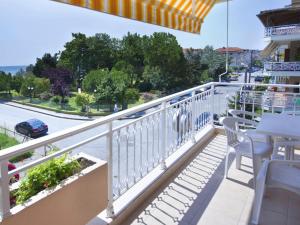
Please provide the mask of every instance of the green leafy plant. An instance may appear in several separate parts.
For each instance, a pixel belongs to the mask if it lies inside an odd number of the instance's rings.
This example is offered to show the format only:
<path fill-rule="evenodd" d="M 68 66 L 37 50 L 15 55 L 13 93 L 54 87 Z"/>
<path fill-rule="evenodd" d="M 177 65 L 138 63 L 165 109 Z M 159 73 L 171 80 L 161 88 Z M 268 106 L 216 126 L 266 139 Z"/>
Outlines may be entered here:
<path fill-rule="evenodd" d="M 95 100 L 94 96 L 90 95 L 86 93 L 81 93 L 76 96 L 75 101 L 76 105 L 82 107 L 82 112 L 85 112 L 88 106 Z"/>
<path fill-rule="evenodd" d="M 53 103 L 58 104 L 61 102 L 61 97 L 57 95 L 56 95 L 52 97 L 51 100 Z"/>
<path fill-rule="evenodd" d="M 28 171 L 28 173 L 24 179 L 22 180 L 18 190 L 14 195 L 16 196 L 16 203 L 21 204 L 44 189 L 58 185 L 61 181 L 77 173 L 80 169 L 80 163 L 76 160 L 68 161 L 66 154 L 64 156 L 54 159 L 39 165 L 35 167 Z"/>

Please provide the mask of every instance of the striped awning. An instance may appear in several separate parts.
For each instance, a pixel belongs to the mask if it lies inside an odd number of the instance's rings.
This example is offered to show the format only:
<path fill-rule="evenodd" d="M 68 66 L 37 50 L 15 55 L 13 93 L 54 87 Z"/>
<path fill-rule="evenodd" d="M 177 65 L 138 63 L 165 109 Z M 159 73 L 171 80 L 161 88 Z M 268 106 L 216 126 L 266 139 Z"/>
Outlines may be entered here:
<path fill-rule="evenodd" d="M 53 0 L 56 1 L 61 2 L 94 10 L 118 16 L 153 24 L 187 32 L 195 33 L 199 33 L 204 19 L 214 5 L 219 0 Z"/>

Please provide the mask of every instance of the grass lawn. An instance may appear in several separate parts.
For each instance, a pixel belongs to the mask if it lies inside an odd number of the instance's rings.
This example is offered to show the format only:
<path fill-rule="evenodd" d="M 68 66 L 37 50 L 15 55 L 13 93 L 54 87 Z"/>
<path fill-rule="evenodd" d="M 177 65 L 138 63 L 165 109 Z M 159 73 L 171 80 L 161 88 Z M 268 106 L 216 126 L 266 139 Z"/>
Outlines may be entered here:
<path fill-rule="evenodd" d="M 68 98 L 69 102 L 63 105 L 59 104 L 58 104 L 49 100 L 42 100 L 38 98 L 33 98 L 30 102 L 30 98 L 20 97 L 18 97 L 13 100 L 15 100 L 22 103 L 34 105 L 39 106 L 43 106 L 41 107 L 47 108 L 58 111 L 67 112 L 77 113 L 81 113 L 81 107 L 77 106 L 75 102 L 75 97 L 72 97 Z M 96 105 L 98 104 L 92 104 L 90 107 L 90 112 L 93 113 L 104 113 L 104 112 L 108 113 L 110 112 L 110 108 L 108 104 L 102 104 Z M 128 105 L 128 108 L 130 108 L 144 103 L 144 100 L 141 98 L 136 102 Z"/>
<path fill-rule="evenodd" d="M 1 133 L 0 134 L 0 150 L 2 150 L 13 146 L 19 144 L 19 142 L 14 138 L 8 136 L 8 135 Z M 9 160 L 10 162 L 15 163 L 23 160 L 32 156 L 33 155 L 33 151 L 30 151 L 25 153 L 14 157 Z"/>
<path fill-rule="evenodd" d="M 0 149 L 4 149 L 18 144 L 20 143 L 15 139 L 11 137 L 8 136 L 8 135 L 0 133 Z"/>

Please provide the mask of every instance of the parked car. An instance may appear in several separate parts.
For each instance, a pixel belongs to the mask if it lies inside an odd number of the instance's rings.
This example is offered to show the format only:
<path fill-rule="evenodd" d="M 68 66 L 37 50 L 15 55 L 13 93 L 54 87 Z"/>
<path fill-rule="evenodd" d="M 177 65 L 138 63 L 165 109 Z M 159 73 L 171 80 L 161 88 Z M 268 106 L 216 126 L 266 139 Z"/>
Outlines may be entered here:
<path fill-rule="evenodd" d="M 264 79 L 264 77 L 260 76 L 256 76 L 254 80 L 256 81 L 254 82 L 262 82 Z"/>
<path fill-rule="evenodd" d="M 133 114 L 129 114 L 131 115 L 125 116 L 124 120 L 125 119 L 134 119 L 139 118 L 147 114 L 146 113 L 145 111 L 140 111 Z"/>
<path fill-rule="evenodd" d="M 232 81 L 238 81 L 238 76 L 230 76 L 229 80 Z"/>
<path fill-rule="evenodd" d="M 188 93 L 188 94 L 181 96 L 176 97 L 171 100 L 170 101 L 171 106 L 173 104 L 175 104 L 185 99 L 192 97 L 192 93 Z"/>
<path fill-rule="evenodd" d="M 15 131 L 21 134 L 25 135 L 29 137 L 37 137 L 45 135 L 48 131 L 48 127 L 45 123 L 40 120 L 36 119 L 31 119 L 17 124 L 15 127 Z"/>

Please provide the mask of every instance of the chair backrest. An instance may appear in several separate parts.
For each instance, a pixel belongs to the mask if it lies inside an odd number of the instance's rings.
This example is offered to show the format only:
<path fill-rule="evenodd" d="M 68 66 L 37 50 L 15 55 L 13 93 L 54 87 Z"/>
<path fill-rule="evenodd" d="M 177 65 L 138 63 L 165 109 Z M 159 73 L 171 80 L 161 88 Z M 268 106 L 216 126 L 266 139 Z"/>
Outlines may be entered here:
<path fill-rule="evenodd" d="M 255 121 L 260 121 L 260 115 L 256 113 L 247 111 L 239 110 L 230 109 L 228 112 L 234 117 L 236 118 L 240 118 L 249 119 Z"/>
<path fill-rule="evenodd" d="M 240 126 L 247 126 L 248 124 L 253 122 L 253 121 L 241 118 L 228 117 L 224 117 L 220 119 L 220 121 L 223 125 L 227 138 L 227 144 L 232 147 L 235 147 L 235 145 L 241 142 L 250 142 L 251 147 L 252 145 L 252 139 L 249 137 L 245 135 L 246 134 L 240 131 Z"/>
<path fill-rule="evenodd" d="M 220 121 L 223 126 L 224 127 L 227 138 L 227 144 L 232 147 L 233 147 L 239 142 L 238 137 L 238 133 L 237 135 L 238 130 L 237 119 L 233 117 L 224 117 L 220 119 Z"/>

